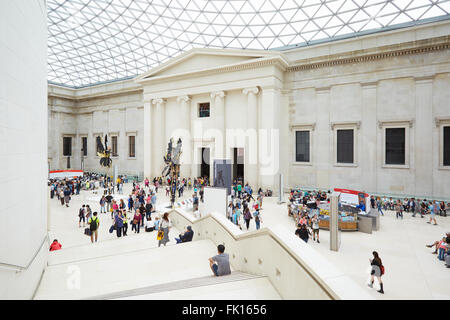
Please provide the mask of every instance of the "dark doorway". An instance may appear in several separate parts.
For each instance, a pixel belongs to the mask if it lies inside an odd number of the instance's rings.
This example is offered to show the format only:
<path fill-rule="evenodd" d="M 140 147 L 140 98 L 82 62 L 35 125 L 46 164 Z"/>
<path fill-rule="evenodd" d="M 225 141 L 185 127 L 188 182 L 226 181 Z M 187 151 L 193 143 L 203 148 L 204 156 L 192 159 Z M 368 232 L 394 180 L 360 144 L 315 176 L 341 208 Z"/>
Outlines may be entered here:
<path fill-rule="evenodd" d="M 241 182 L 242 186 L 244 183 L 244 148 L 233 148 L 233 181 Z"/>
<path fill-rule="evenodd" d="M 210 174 L 210 148 L 202 148 L 201 151 L 201 159 L 202 159 L 200 171 L 201 175 L 201 177 L 207 177 L 209 180 Z"/>

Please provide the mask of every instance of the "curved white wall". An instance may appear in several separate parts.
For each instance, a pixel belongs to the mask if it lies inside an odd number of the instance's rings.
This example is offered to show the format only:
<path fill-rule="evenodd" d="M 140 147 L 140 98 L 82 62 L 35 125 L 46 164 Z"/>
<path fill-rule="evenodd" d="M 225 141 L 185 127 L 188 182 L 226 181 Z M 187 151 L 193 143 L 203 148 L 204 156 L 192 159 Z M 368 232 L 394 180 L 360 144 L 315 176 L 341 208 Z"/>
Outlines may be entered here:
<path fill-rule="evenodd" d="M 0 219 L 2 226 L 0 234 L 0 299 L 31 299 L 45 266 L 48 248 L 46 239 L 47 223 L 47 190 L 46 186 L 47 166 L 47 125 L 48 121 L 47 106 L 47 9 L 45 0 L 16 0 L 12 1 L 0 1 L 0 169 Z"/>

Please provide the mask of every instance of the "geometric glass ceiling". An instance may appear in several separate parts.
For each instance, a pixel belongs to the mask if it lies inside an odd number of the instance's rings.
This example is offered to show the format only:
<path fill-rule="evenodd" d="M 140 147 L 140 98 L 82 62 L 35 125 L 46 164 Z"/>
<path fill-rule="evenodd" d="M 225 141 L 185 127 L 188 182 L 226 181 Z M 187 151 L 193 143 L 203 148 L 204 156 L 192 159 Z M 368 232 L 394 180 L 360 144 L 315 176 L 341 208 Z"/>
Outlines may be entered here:
<path fill-rule="evenodd" d="M 370 0 L 234 0 L 89 0 L 48 0 L 48 78 L 50 82 L 72 87 L 80 87 L 132 77 L 143 73 L 177 55 L 193 48 L 214 47 L 219 48 L 260 49 L 268 50 L 329 40 L 339 37 L 416 22 L 432 18 L 448 16 L 450 12 L 450 0 L 394 0 L 390 1 Z"/>

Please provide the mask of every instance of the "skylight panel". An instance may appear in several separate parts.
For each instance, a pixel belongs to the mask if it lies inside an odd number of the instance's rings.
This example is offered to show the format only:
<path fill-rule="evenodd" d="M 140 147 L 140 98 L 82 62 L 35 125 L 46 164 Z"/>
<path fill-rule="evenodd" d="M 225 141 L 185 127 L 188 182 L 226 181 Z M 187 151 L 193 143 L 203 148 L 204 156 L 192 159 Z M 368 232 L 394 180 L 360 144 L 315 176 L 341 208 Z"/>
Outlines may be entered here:
<path fill-rule="evenodd" d="M 194 47 L 206 47 L 254 49 L 270 49 L 316 41 L 366 30 L 375 30 L 382 27 L 413 22 L 424 19 L 449 15 L 450 0 L 326 0 L 189 0 L 48 0 L 48 80 L 70 86 L 87 86 L 99 81 L 111 81 L 129 75 L 136 75 L 156 66 L 164 61 Z"/>

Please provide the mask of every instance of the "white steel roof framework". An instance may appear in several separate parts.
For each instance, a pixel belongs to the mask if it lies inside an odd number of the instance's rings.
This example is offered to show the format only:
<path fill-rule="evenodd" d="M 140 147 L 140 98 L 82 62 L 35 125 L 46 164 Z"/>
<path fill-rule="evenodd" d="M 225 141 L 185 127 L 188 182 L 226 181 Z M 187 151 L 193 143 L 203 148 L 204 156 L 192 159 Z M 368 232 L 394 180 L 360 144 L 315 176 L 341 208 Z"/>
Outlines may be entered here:
<path fill-rule="evenodd" d="M 437 18 L 449 18 L 450 0 L 393 0 L 389 1 L 369 0 L 211 0 L 48 0 L 48 78 L 49 82 L 77 88 L 132 77 L 145 72 L 175 56 L 190 49 L 210 47 L 218 48 L 259 49 L 267 50 L 294 47 L 387 28 L 398 25 L 406 25 Z"/>

